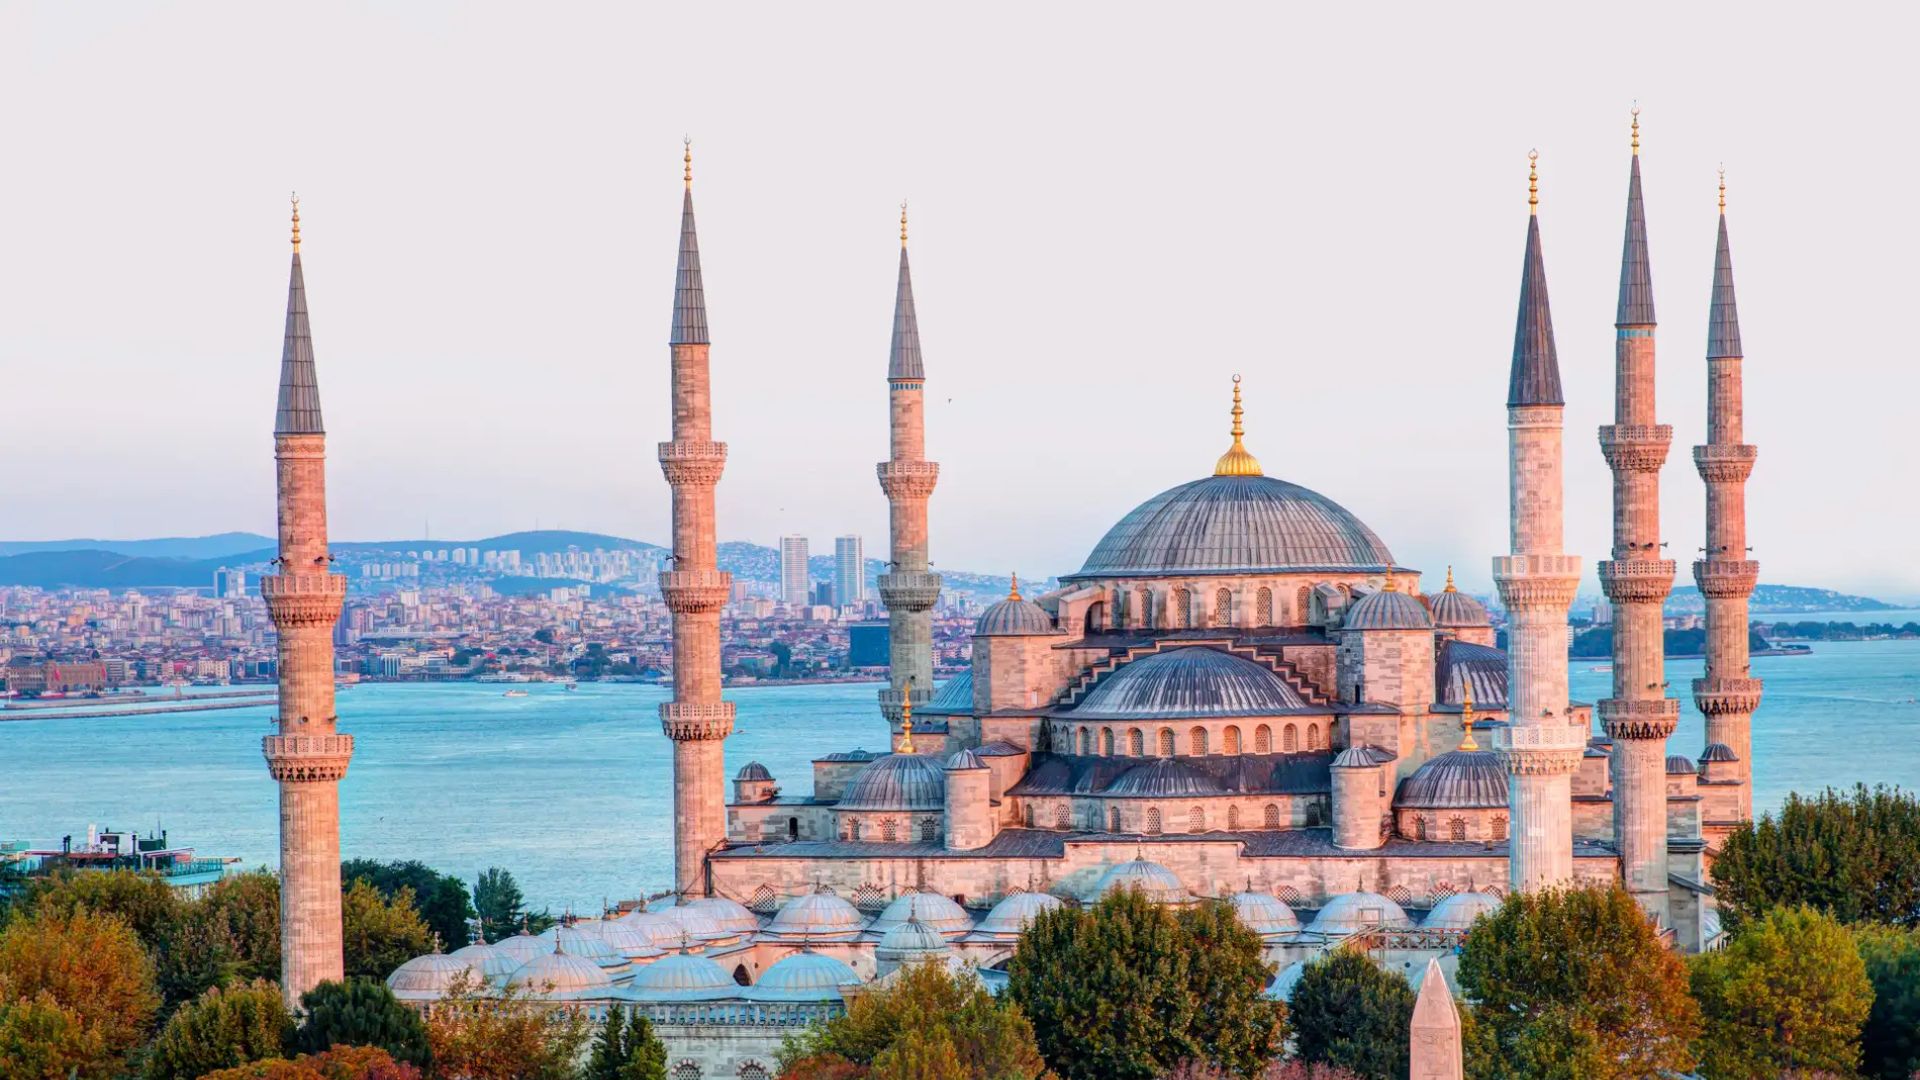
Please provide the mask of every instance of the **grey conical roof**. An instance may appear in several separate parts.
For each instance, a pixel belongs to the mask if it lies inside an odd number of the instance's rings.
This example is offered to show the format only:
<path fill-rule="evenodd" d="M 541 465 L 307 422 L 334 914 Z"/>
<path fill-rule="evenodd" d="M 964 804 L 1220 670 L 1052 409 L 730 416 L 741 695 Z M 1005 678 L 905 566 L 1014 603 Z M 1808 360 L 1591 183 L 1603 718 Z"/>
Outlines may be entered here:
<path fill-rule="evenodd" d="M 1529 216 L 1509 392 L 1508 406 L 1564 404 L 1558 367 L 1537 216 Z"/>
<path fill-rule="evenodd" d="M 709 344 L 709 335 L 693 205 L 689 187 L 683 197 L 683 213 L 677 266 L 671 338 L 669 344 Z"/>
<path fill-rule="evenodd" d="M 1616 321 L 1617 326 L 1651 326 L 1656 322 L 1655 316 L 1639 157 L 1636 152 L 1632 159 Z"/>
<path fill-rule="evenodd" d="M 276 434 L 323 434 L 324 430 L 305 295 L 301 256 L 296 250 L 292 258 L 275 430 Z"/>
<path fill-rule="evenodd" d="M 907 250 L 903 243 L 900 258 L 888 376 L 890 380 L 924 380 L 924 373 Z"/>
<path fill-rule="evenodd" d="M 1719 221 L 1716 257 L 1709 318 L 1708 357 L 1743 357 L 1726 220 L 1723 212 Z"/>

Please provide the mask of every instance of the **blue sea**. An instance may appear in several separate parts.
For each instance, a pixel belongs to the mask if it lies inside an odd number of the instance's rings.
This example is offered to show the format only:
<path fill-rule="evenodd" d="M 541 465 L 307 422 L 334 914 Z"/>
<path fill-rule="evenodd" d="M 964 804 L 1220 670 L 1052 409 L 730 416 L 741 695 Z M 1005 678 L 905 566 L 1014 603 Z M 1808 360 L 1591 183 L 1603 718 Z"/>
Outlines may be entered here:
<path fill-rule="evenodd" d="M 667 887 L 671 862 L 670 747 L 661 733 L 656 708 L 668 691 L 641 685 L 530 686 L 526 697 L 507 698 L 498 684 L 381 684 L 353 687 L 338 696 L 343 729 L 358 737 L 356 756 L 341 789 L 344 854 L 382 859 L 416 858 L 470 880 L 486 866 L 507 866 L 536 906 L 583 909 Z M 164 716 L 0 722 L 0 837 L 48 845 L 93 823 L 120 828 L 166 827 L 175 842 L 265 866 L 277 858 L 277 799 L 259 750 L 273 710 L 263 707 Z M 1862 781 L 1920 786 L 1920 641 L 1817 643 L 1811 656 L 1756 657 L 1753 672 L 1767 684 L 1754 732 L 1757 807 L 1775 807 L 1788 793 Z M 887 747 L 873 683 L 737 688 L 738 729 L 727 745 L 728 774 L 749 760 L 764 762 L 792 793 L 810 790 L 810 759 L 833 750 Z M 1670 684 L 1686 706 L 1669 752 L 1697 756 L 1703 743 L 1703 720 L 1690 706 L 1688 687 L 1702 665 L 1696 660 L 1669 663 Z M 1572 668 L 1573 695 L 1590 702 L 1606 695 L 1610 677 L 1588 662 Z"/>

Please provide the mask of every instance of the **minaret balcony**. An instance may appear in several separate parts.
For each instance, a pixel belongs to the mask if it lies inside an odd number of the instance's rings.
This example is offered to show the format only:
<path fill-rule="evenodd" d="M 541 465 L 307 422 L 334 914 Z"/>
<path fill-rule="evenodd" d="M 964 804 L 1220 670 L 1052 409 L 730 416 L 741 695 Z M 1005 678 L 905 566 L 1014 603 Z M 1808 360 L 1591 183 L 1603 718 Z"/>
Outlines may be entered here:
<path fill-rule="evenodd" d="M 1681 704 L 1678 698 L 1661 697 L 1647 700 L 1606 699 L 1597 703 L 1597 709 L 1605 731 L 1611 738 L 1641 740 L 1664 739 L 1671 735 L 1677 725 Z"/>
<path fill-rule="evenodd" d="M 663 731 L 672 741 L 706 741 L 723 739 L 732 733 L 735 716 L 735 704 L 729 701 L 707 703 L 673 702 L 660 703 L 659 710 Z"/>
<path fill-rule="evenodd" d="M 1756 586 L 1760 564 L 1755 560 L 1730 560 L 1712 559 L 1693 562 L 1693 575 L 1702 595 L 1710 599 L 1736 599 L 1750 596 Z"/>
<path fill-rule="evenodd" d="M 1693 457 L 1698 471 L 1706 482 L 1740 483 L 1746 481 L 1752 472 L 1757 455 L 1757 446 L 1746 444 L 1710 444 L 1693 447 Z"/>
<path fill-rule="evenodd" d="M 1510 610 L 1531 608 L 1564 611 L 1570 607 L 1576 594 L 1581 574 L 1581 560 L 1578 556 L 1556 554 L 1552 555 L 1512 555 L 1493 558 L 1493 575 L 1504 605 Z"/>
<path fill-rule="evenodd" d="M 348 579 L 343 575 L 324 572 L 314 573 L 296 573 L 265 575 L 260 581 L 262 595 L 266 602 L 271 619 L 278 628 L 331 625 L 338 619 L 348 587 Z"/>
<path fill-rule="evenodd" d="M 354 741 L 352 735 L 336 734 L 321 735 L 271 735 L 263 738 L 263 751 L 274 779 L 283 782 L 337 782 L 345 775 L 353 751 Z"/>
<path fill-rule="evenodd" d="M 727 456 L 727 444 L 723 442 L 677 440 L 658 444 L 658 458 L 667 481 L 672 486 L 711 487 L 717 485 L 721 477 Z"/>
<path fill-rule="evenodd" d="M 916 611 L 931 610 L 937 603 L 942 581 L 938 574 L 922 571 L 903 571 L 878 575 L 877 585 L 883 604 L 890 609 Z"/>
<path fill-rule="evenodd" d="M 1664 601 L 1670 593 L 1676 572 L 1676 563 L 1671 560 L 1628 559 L 1603 560 L 1597 564 L 1598 575 L 1606 596 L 1612 603 L 1658 603 Z"/>
<path fill-rule="evenodd" d="M 662 571 L 658 577 L 658 584 L 667 607 L 675 614 L 717 612 L 725 605 L 731 594 L 731 574 L 715 569 L 693 569 L 688 570 Z"/>
<path fill-rule="evenodd" d="M 1617 472 L 1657 472 L 1665 463 L 1672 438 L 1672 427 L 1668 425 L 1606 425 L 1599 428 L 1599 440 L 1604 455 L 1610 467 Z"/>
<path fill-rule="evenodd" d="M 1493 749 L 1505 763 L 1510 773 L 1517 775 L 1558 775 L 1576 771 L 1587 749 L 1588 732 L 1582 726 L 1550 720 L 1534 725 L 1497 727 L 1492 734 Z"/>
<path fill-rule="evenodd" d="M 924 500 L 930 496 L 937 482 L 939 471 L 938 463 L 925 460 L 890 460 L 876 464 L 876 473 L 887 499 Z"/>
<path fill-rule="evenodd" d="M 1749 715 L 1758 709 L 1762 695 L 1762 681 L 1754 678 L 1709 678 L 1693 679 L 1692 686 L 1696 706 L 1705 716 Z"/>

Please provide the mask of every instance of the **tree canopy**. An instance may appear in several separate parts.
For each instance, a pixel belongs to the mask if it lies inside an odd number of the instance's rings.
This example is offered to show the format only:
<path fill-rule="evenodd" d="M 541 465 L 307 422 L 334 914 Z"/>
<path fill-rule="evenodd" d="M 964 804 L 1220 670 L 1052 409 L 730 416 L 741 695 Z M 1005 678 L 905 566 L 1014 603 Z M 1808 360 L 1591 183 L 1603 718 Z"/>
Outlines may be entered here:
<path fill-rule="evenodd" d="M 510 871 L 499 867 L 491 867 L 481 873 L 474 887 L 473 902 L 481 922 L 483 938 L 489 944 L 518 933 L 523 927 L 531 933 L 541 933 L 555 922 L 545 911 L 537 913 L 528 911 L 522 892 Z"/>
<path fill-rule="evenodd" d="M 195 1080 L 207 1073 L 259 1060 L 282 1057 L 293 1031 L 293 1022 L 278 985 L 256 982 L 224 990 L 216 986 L 174 1012 L 146 1055 L 144 1074 L 147 1080 Z"/>
<path fill-rule="evenodd" d="M 1407 1038 L 1416 998 L 1405 979 L 1382 969 L 1362 952 L 1339 948 L 1307 964 L 1289 1000 L 1289 1017 L 1295 1033 L 1296 1054 L 1306 1062 L 1333 1065 L 1375 1080 L 1404 1080 L 1409 1070 L 1410 1044 Z"/>
<path fill-rule="evenodd" d="M 386 862 L 353 858 L 342 863 L 342 883 L 364 880 L 378 890 L 385 899 L 392 902 L 402 888 L 411 888 L 416 908 L 445 951 L 452 951 L 470 943 L 469 921 L 474 915 L 467 887 L 459 877 L 439 873 L 418 860 Z"/>
<path fill-rule="evenodd" d="M 401 886 L 390 901 L 365 880 L 356 880 L 348 886 L 342 899 L 342 910 L 345 974 L 349 977 L 384 978 L 409 959 L 432 951 L 432 935 L 414 905 L 412 889 Z"/>
<path fill-rule="evenodd" d="M 788 1039 L 778 1055 L 783 1080 L 1029 1080 L 1046 1072 L 1031 1025 L 1013 1002 L 996 999 L 971 974 L 957 974 L 938 964 L 918 964 L 902 969 L 890 985 L 880 986 L 853 999 L 846 1013 Z"/>
<path fill-rule="evenodd" d="M 396 1060 L 422 1066 L 429 1064 L 430 1056 L 426 1026 L 419 1013 L 400 1002 L 382 981 L 362 978 L 343 982 L 325 981 L 302 994 L 300 1001 L 302 1017 L 291 1043 L 293 1049 L 305 1053 L 321 1053 L 338 1046 L 374 1046 L 383 1049 Z"/>
<path fill-rule="evenodd" d="M 1920 927 L 1920 799 L 1900 789 L 1858 786 L 1844 795 L 1830 788 L 1813 799 L 1791 793 L 1780 810 L 1730 834 L 1712 868 L 1713 882 L 1729 931 L 1737 931 L 1741 922 L 1775 907 L 1805 905 L 1824 911 L 1843 923 L 1874 922 L 1903 927 Z"/>
<path fill-rule="evenodd" d="M 427 1020 L 428 1039 L 435 1075 L 470 1080 L 574 1080 L 576 1066 L 591 1034 L 585 1014 L 530 997 L 518 988 L 491 989 L 468 975 L 457 978 Z"/>
<path fill-rule="evenodd" d="M 1872 988 L 1853 937 L 1833 919 L 1808 907 L 1777 909 L 1746 923 L 1722 949 L 1698 955 L 1691 960 L 1691 985 L 1705 1022 L 1699 1046 L 1702 1073 L 1714 1080 L 1760 1080 L 1809 1071 L 1854 1075 L 1860 1059 L 1859 1036 L 1872 1000 Z"/>
<path fill-rule="evenodd" d="M 636 1013 L 629 1018 L 625 1009 L 610 1009 L 594 1041 L 582 1080 L 667 1080 L 667 1052 L 664 1043 L 655 1036 L 651 1023 L 645 1016 Z"/>
<path fill-rule="evenodd" d="M 160 1003 L 151 962 L 134 931 L 118 917 L 78 907 L 70 912 L 51 911 L 14 918 L 0 935 L 0 1066 L 0 1076 L 94 1078 L 120 1075 L 146 1037 Z"/>
<path fill-rule="evenodd" d="M 1920 1073 L 1920 930 L 1864 925 L 1853 928 L 1866 975 L 1872 986 L 1873 1000 L 1862 1031 L 1862 1073 L 1878 1080 L 1903 1080 Z"/>

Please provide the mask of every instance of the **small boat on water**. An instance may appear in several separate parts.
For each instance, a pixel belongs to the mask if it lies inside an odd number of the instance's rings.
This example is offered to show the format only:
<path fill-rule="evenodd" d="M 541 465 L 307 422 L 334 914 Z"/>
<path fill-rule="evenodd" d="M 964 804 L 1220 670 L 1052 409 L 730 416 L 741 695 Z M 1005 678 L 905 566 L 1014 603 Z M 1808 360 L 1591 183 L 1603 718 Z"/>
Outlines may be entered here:
<path fill-rule="evenodd" d="M 526 690 L 512 689 L 504 692 L 503 696 L 509 698 L 521 698 L 529 696 Z"/>
<path fill-rule="evenodd" d="M 569 681 L 564 684 L 564 689 L 567 691 L 575 691 L 579 689 L 579 684 L 575 681 Z"/>

